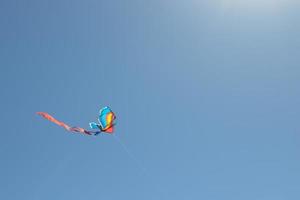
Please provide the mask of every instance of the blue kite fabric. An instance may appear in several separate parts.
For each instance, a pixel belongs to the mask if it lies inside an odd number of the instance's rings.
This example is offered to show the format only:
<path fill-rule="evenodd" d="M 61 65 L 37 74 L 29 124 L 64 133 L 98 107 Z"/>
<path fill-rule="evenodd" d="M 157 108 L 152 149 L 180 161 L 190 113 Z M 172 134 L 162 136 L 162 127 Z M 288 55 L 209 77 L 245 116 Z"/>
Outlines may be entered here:
<path fill-rule="evenodd" d="M 98 120 L 99 124 L 92 122 L 90 123 L 90 127 L 93 129 L 99 129 L 104 132 L 109 133 L 113 133 L 115 124 L 114 125 L 114 121 L 116 118 L 115 114 L 112 111 L 109 107 L 105 107 L 101 109 L 99 113 L 99 117 Z"/>

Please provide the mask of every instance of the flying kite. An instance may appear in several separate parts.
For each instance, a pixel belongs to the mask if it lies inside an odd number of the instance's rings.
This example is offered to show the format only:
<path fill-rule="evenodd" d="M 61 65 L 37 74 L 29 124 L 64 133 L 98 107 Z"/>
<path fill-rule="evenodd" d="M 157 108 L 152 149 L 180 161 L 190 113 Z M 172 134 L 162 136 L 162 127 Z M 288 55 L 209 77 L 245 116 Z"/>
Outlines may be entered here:
<path fill-rule="evenodd" d="M 100 132 L 104 132 L 112 134 L 113 133 L 115 124 L 114 121 L 116 118 L 115 114 L 112 111 L 109 107 L 104 107 L 99 111 L 99 115 L 98 120 L 99 124 L 98 124 L 94 122 L 89 123 L 90 127 L 90 128 L 94 129 L 98 129 L 101 131 L 94 134 L 96 135 L 100 133 Z"/>
<path fill-rule="evenodd" d="M 91 130 L 87 130 L 83 128 L 79 127 L 72 127 L 63 122 L 56 119 L 49 114 L 45 112 L 37 112 L 37 114 L 54 123 L 64 128 L 68 131 L 72 132 L 76 132 L 88 135 L 97 135 L 102 132 L 110 134 L 112 134 L 114 130 L 114 125 L 115 125 L 114 121 L 116 118 L 115 114 L 112 111 L 109 107 L 105 107 L 100 110 L 99 115 L 99 119 L 98 117 L 99 124 L 92 122 L 90 123 L 90 127 L 93 129 L 99 129 L 95 131 Z"/>

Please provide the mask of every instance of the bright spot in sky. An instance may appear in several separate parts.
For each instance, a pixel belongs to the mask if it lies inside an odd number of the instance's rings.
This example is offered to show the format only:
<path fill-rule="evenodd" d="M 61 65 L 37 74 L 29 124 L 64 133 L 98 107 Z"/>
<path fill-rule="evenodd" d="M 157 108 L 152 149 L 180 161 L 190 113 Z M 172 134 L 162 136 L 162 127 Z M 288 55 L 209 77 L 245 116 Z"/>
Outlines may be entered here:
<path fill-rule="evenodd" d="M 227 10 L 228 8 L 229 10 L 234 9 L 234 10 L 238 9 L 242 11 L 251 11 L 251 12 L 255 11 L 264 12 L 275 11 L 279 11 L 286 8 L 286 7 L 291 5 L 293 2 L 293 0 L 221 0 L 222 8 Z"/>

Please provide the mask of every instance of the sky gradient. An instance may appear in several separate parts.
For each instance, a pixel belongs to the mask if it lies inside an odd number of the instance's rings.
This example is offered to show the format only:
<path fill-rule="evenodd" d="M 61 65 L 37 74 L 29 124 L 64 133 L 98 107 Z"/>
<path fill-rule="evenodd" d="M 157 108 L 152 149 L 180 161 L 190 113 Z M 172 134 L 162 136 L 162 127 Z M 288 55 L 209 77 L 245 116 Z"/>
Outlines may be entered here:
<path fill-rule="evenodd" d="M 0 199 L 15 200 L 64 200 L 68 199 L 77 200 L 97 199 L 114 200 L 124 199 L 137 200 L 180 200 L 185 199 L 228 200 L 300 200 L 300 64 L 300 4 L 295 1 L 276 1 L 276 6 L 270 0 L 249 2 L 224 0 L 150 1 L 131 0 L 127 1 L 31 0 L 23 1 L 5 0 L 0 2 L 0 58 L 1 120 L 0 161 Z M 110 135 L 91 137 L 70 133 L 36 115 L 37 110 L 47 112 L 69 124 L 88 128 L 88 123 L 96 120 L 99 109 L 106 105 L 111 107 L 117 116 L 116 135 L 125 145 L 129 153 Z"/>

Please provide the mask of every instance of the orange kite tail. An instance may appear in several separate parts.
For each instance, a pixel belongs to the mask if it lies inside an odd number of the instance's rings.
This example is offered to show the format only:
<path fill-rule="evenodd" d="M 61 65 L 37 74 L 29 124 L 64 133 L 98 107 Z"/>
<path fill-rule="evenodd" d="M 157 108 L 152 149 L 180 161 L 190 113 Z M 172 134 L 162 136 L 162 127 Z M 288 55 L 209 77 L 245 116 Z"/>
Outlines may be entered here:
<path fill-rule="evenodd" d="M 100 132 L 98 131 L 89 131 L 84 129 L 80 127 L 71 127 L 63 122 L 60 121 L 56 119 L 49 114 L 45 112 L 37 112 L 37 114 L 50 121 L 64 128 L 68 131 L 73 132 L 77 132 L 89 135 L 95 134 Z"/>

